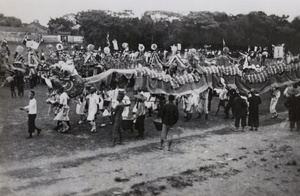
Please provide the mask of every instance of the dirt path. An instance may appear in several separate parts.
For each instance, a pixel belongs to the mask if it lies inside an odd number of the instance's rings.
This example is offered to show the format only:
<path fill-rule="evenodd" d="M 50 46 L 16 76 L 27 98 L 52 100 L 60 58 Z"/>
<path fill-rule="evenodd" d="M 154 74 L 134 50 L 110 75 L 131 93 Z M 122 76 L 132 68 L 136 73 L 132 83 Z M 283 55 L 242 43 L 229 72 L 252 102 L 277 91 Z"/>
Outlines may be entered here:
<path fill-rule="evenodd" d="M 223 125 L 204 130 L 190 130 L 182 133 L 175 141 L 173 151 L 169 151 L 156 149 L 158 143 L 157 138 L 141 141 L 132 142 L 113 148 L 103 148 L 93 151 L 81 151 L 69 156 L 49 158 L 45 157 L 35 158 L 28 162 L 12 162 L 1 166 L 1 195 L 107 195 L 123 193 L 130 195 L 200 195 L 238 195 L 298 195 L 300 190 L 299 184 L 300 178 L 300 146 L 299 142 L 300 134 L 296 132 L 283 131 L 281 126 L 287 130 L 286 124 L 277 124 L 269 126 L 262 127 L 259 132 L 237 132 Z"/>
<path fill-rule="evenodd" d="M 94 134 L 89 133 L 90 128 L 88 124 L 76 126 L 78 116 L 71 110 L 72 130 L 70 134 L 61 134 L 51 129 L 55 124 L 52 117 L 47 115 L 48 107 L 45 103 L 47 89 L 42 86 L 35 88 L 38 104 L 38 112 L 37 123 L 43 130 L 41 135 L 30 140 L 26 140 L 27 118 L 26 113 L 19 112 L 19 107 L 29 104 L 26 92 L 24 98 L 10 99 L 9 88 L 0 90 L 0 196 L 23 195 L 37 196 L 70 195 L 86 196 L 95 195 L 160 195 L 164 196 L 169 195 L 254 195 L 299 195 L 300 166 L 300 133 L 288 131 L 287 113 L 282 103 L 285 99 L 281 99 L 278 105 L 280 115 L 278 119 L 271 120 L 268 114 L 268 106 L 270 98 L 268 94 L 263 95 L 260 120 L 261 126 L 259 132 L 235 132 L 233 128 L 233 121 L 223 119 L 221 113 L 219 116 L 209 115 L 209 120 L 192 118 L 187 124 L 180 119 L 177 125 L 181 131 L 177 131 L 172 152 L 158 149 L 160 132 L 156 131 L 151 118 L 146 118 L 146 139 L 142 141 L 134 139 L 136 133 L 128 133 L 124 135 L 125 145 L 109 148 L 109 141 L 110 125 Z M 212 107 L 217 106 L 218 99 L 213 99 Z M 217 111 L 213 107 L 211 111 Z"/>

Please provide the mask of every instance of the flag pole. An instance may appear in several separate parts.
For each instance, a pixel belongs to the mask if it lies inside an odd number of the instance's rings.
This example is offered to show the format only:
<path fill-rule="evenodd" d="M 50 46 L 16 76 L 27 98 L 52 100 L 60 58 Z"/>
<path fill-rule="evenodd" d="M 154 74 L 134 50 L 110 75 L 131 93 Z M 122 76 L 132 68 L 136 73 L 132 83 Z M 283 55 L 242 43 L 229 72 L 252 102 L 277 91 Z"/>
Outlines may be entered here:
<path fill-rule="evenodd" d="M 21 42 L 22 43 L 23 43 L 28 33 L 27 31 L 23 38 Z"/>

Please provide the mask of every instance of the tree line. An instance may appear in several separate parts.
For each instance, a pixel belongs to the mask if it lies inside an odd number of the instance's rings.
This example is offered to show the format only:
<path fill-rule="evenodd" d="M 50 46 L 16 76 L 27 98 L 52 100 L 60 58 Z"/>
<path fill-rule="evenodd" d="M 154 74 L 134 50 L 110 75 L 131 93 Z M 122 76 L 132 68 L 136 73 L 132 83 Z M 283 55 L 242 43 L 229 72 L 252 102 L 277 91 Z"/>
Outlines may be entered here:
<path fill-rule="evenodd" d="M 294 53 L 300 53 L 300 17 L 296 17 L 292 22 L 288 22 L 288 16 L 267 15 L 263 12 L 250 12 L 249 14 L 229 15 L 223 12 L 191 12 L 186 15 L 173 12 L 159 11 L 146 11 L 141 18 L 133 17 L 127 17 L 133 14 L 129 11 L 114 14 L 104 11 L 92 10 L 90 11 L 80 12 L 75 16 L 76 24 L 80 25 L 79 31 L 84 37 L 87 43 L 91 43 L 97 46 L 105 46 L 108 31 L 110 39 L 115 39 L 120 43 L 127 42 L 132 49 L 136 50 L 139 43 L 144 44 L 148 50 L 152 43 L 156 43 L 159 49 L 169 49 L 171 45 L 181 43 L 183 48 L 200 48 L 207 44 L 211 45 L 212 49 L 222 49 L 223 39 L 229 48 L 234 50 L 239 49 L 245 50 L 250 46 L 271 47 L 272 43 L 273 45 L 285 43 L 286 49 Z"/>
<path fill-rule="evenodd" d="M 247 50 L 248 46 L 269 47 L 279 44 L 285 44 L 285 48 L 295 54 L 300 53 L 300 17 L 295 17 L 290 23 L 288 20 L 289 16 L 268 15 L 261 11 L 246 14 L 230 15 L 223 12 L 208 12 L 204 11 L 198 12 L 190 12 L 187 14 L 182 14 L 174 12 L 160 11 L 146 11 L 141 18 L 135 17 L 131 10 L 126 10 L 122 12 L 114 12 L 102 10 L 89 10 L 70 15 L 66 15 L 58 18 L 51 18 L 48 23 L 48 27 L 51 33 L 56 33 L 59 31 L 69 31 L 74 35 L 82 35 L 87 44 L 93 44 L 97 47 L 102 47 L 107 46 L 107 37 L 109 34 L 109 41 L 116 39 L 120 47 L 123 42 L 127 42 L 131 50 L 137 50 L 138 44 L 141 43 L 145 45 L 146 49 L 150 49 L 151 43 L 156 43 L 161 50 L 165 49 L 169 50 L 171 45 L 181 43 L 183 48 L 199 48 L 210 44 L 212 49 L 221 49 L 224 39 L 227 46 L 233 50 Z M 4 24 L 2 17 L 0 16 L 0 25 Z M 73 28 L 77 25 L 80 28 Z"/>

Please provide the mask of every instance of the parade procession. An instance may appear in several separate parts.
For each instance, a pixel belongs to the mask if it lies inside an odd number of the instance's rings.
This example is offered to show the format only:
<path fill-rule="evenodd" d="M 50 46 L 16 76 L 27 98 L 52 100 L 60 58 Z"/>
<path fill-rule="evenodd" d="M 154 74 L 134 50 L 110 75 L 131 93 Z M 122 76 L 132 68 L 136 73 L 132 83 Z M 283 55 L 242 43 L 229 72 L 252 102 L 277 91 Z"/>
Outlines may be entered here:
<path fill-rule="evenodd" d="M 98 10 L 91 10 L 49 19 L 47 28 L 42 26 L 38 20 L 28 24 L 19 24 L 17 20 L 0 14 L 0 130 L 0 195 L 180 195 L 299 195 L 300 131 L 300 58 L 299 43 L 300 15 L 290 23 L 287 16 L 268 15 L 261 11 L 254 11 L 247 14 L 230 15 L 223 12 L 193 11 L 186 15 L 167 11 L 146 11 L 141 18 L 130 18 L 132 11 L 115 12 Z M 15 21 L 14 25 L 6 26 L 7 21 Z"/>
<path fill-rule="evenodd" d="M 54 111 L 57 131 L 63 133 L 70 131 L 70 121 L 69 117 L 70 101 L 76 102 L 76 113 L 82 117 L 78 123 L 90 122 L 92 133 L 97 131 L 95 119 L 101 120 L 101 127 L 105 127 L 107 117 L 110 124 L 114 122 L 114 111 L 118 105 L 122 103 L 126 109 L 122 113 L 121 120 L 116 131 L 121 138 L 123 118 L 125 129 L 128 122 L 133 124 L 128 126 L 133 131 L 136 126 L 144 130 L 144 121 L 137 120 L 141 114 L 145 119 L 146 112 L 150 117 L 153 111 L 157 113 L 157 119 L 153 120 L 159 127 L 161 111 L 169 95 L 173 95 L 177 106 L 181 108 L 184 114 L 184 120 L 188 122 L 194 112 L 199 118 L 203 114 L 207 119 L 211 109 L 211 101 L 213 96 L 219 96 L 221 101 L 219 105 L 224 107 L 225 118 L 229 117 L 229 111 L 232 107 L 233 118 L 239 115 L 240 106 L 235 109 L 234 100 L 238 96 L 245 101 L 245 119 L 248 110 L 250 98 L 255 95 L 263 94 L 281 88 L 285 88 L 284 97 L 290 97 L 289 90 L 293 85 L 295 91 L 299 90 L 298 86 L 300 79 L 300 68 L 299 57 L 291 54 L 283 55 L 284 48 L 279 46 L 279 54 L 274 54 L 274 58 L 267 58 L 268 54 L 267 49 L 256 49 L 245 52 L 239 51 L 240 56 L 236 58 L 229 55 L 233 52 L 224 44 L 222 50 L 210 51 L 204 49 L 181 49 L 181 44 L 172 45 L 170 50 L 159 51 L 156 44 L 151 44 L 151 49 L 146 50 L 144 44 L 139 44 L 136 50 L 129 50 L 129 43 L 123 43 L 119 51 L 117 41 L 113 39 L 112 48 L 108 39 L 109 45 L 98 49 L 92 44 L 85 46 L 73 45 L 66 51 L 62 43 L 46 45 L 46 50 L 40 54 L 38 50 L 30 45 L 18 45 L 14 53 L 15 58 L 12 64 L 3 59 L 4 66 L 10 75 L 5 80 L 10 86 L 12 98 L 16 97 L 15 86 L 19 96 L 24 96 L 24 88 L 28 82 L 30 90 L 34 88 L 38 83 L 48 88 L 48 97 L 45 101 L 49 106 L 49 111 Z M 276 110 L 271 108 L 277 106 L 271 101 L 270 106 L 272 118 L 276 117 Z M 140 114 L 137 107 L 141 99 L 144 106 Z M 6 40 L 2 40 L 2 47 L 7 47 Z M 243 131 L 246 124 L 246 118 L 241 126 Z M 300 130 L 298 117 L 296 130 Z M 121 101 L 117 100 L 120 95 L 124 96 Z M 234 126 L 238 129 L 239 123 Z M 299 93 L 292 95 L 298 97 Z"/>

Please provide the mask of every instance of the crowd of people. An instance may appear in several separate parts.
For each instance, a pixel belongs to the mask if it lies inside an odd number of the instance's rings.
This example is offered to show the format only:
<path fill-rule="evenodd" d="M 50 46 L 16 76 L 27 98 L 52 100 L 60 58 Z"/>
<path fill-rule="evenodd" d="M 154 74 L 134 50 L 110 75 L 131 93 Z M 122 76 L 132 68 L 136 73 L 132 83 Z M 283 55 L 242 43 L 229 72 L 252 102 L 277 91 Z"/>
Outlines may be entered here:
<path fill-rule="evenodd" d="M 163 149 L 165 142 L 170 150 L 172 142 L 172 129 L 179 119 L 179 107 L 183 109 L 185 122 L 189 122 L 195 112 L 200 119 L 204 115 L 207 120 L 211 111 L 211 102 L 214 96 L 219 96 L 219 103 L 215 116 L 219 113 L 220 107 L 224 108 L 225 119 L 230 118 L 230 112 L 235 121 L 234 126 L 239 130 L 245 131 L 247 119 L 251 131 L 258 131 L 259 123 L 259 106 L 262 102 L 259 93 L 252 88 L 247 94 L 222 83 L 222 89 L 209 88 L 198 94 L 173 95 L 161 94 L 152 94 L 148 92 L 137 91 L 133 97 L 126 92 L 126 87 L 113 89 L 105 84 L 98 87 L 91 85 L 85 85 L 83 91 L 75 97 L 70 97 L 61 84 L 53 82 L 53 78 L 58 78 L 62 80 L 69 80 L 71 75 L 79 75 L 83 78 L 95 75 L 113 68 L 135 68 L 148 63 L 149 66 L 158 66 L 159 64 L 150 63 L 151 53 L 144 52 L 144 48 L 139 48 L 139 52 L 129 52 L 126 47 L 123 52 L 116 52 L 111 54 L 108 47 L 104 48 L 103 52 L 94 50 L 94 46 L 88 45 L 87 50 L 75 49 L 71 52 L 61 50 L 50 51 L 47 60 L 43 51 L 39 54 L 35 51 L 29 49 L 27 59 L 23 58 L 19 54 L 15 54 L 15 60 L 9 68 L 11 75 L 6 79 L 10 86 L 12 98 L 16 98 L 15 86 L 17 86 L 19 96 L 24 96 L 24 87 L 27 81 L 31 89 L 29 105 L 23 108 L 29 110 L 28 130 L 30 139 L 35 128 L 40 135 L 41 130 L 35 127 L 33 114 L 36 114 L 36 101 L 33 105 L 35 86 L 42 83 L 47 84 L 49 92 L 47 102 L 49 106 L 49 112 L 53 111 L 55 115 L 54 119 L 57 123 L 56 130 L 61 133 L 69 132 L 71 125 L 69 115 L 71 98 L 76 101 L 76 112 L 80 117 L 78 124 L 89 122 L 92 133 L 97 132 L 97 128 L 112 124 L 112 146 L 122 142 L 123 122 L 126 119 L 132 120 L 132 124 L 138 133 L 137 138 L 144 139 L 146 113 L 151 116 L 153 111 L 157 111 L 157 118 L 161 119 L 162 127 L 161 144 L 159 148 Z M 175 49 L 171 54 L 182 57 L 184 63 L 182 67 L 178 66 L 165 68 L 163 65 L 160 70 L 176 74 L 187 71 L 191 68 L 197 70 L 196 65 L 203 63 L 207 66 L 211 61 L 206 61 L 206 56 L 222 55 L 222 52 L 210 52 L 199 50 L 185 50 L 183 54 Z M 297 130 L 300 130 L 300 92 L 297 82 L 291 87 L 286 88 L 284 94 L 287 98 L 285 105 L 289 111 L 290 125 L 292 132 L 297 122 Z M 272 119 L 277 118 L 276 105 L 280 96 L 280 88 L 273 88 L 271 92 L 270 111 Z M 258 67 L 262 66 L 265 59 L 266 51 L 255 53 L 253 59 L 259 60 Z M 167 53 L 160 53 L 164 62 L 168 62 Z M 227 55 L 229 62 L 238 63 L 234 59 Z M 133 99 L 135 104 L 130 104 Z M 244 61 L 250 61 L 247 57 Z M 95 123 L 101 122 L 100 126 Z"/>
<path fill-rule="evenodd" d="M 80 117 L 77 124 L 89 123 L 91 127 L 90 132 L 95 133 L 98 128 L 102 128 L 111 124 L 113 129 L 111 130 L 112 142 L 111 146 L 118 144 L 122 144 L 123 120 L 130 120 L 132 123 L 132 130 L 135 129 L 137 133 L 136 139 L 145 139 L 145 119 L 154 116 L 152 111 L 156 111 L 156 118 L 160 119 L 162 124 L 161 143 L 159 149 L 163 149 L 166 143 L 170 151 L 172 142 L 172 129 L 179 119 L 179 108 L 183 109 L 185 115 L 183 120 L 188 122 L 194 113 L 198 114 L 197 119 L 201 118 L 201 114 L 205 114 L 208 120 L 208 114 L 212 112 L 208 108 L 209 99 L 203 99 L 203 96 L 198 96 L 199 103 L 195 106 L 194 97 L 188 99 L 184 96 L 164 95 L 160 94 L 159 96 L 154 95 L 147 92 L 139 92 L 132 97 L 122 89 L 117 89 L 111 90 L 105 87 L 98 90 L 92 85 L 85 88 L 84 93 L 74 99 L 76 103 L 76 112 Z M 219 102 L 218 106 L 223 106 L 224 110 L 224 119 L 228 118 L 235 119 L 234 125 L 237 131 L 246 131 L 246 127 L 249 126 L 249 131 L 258 131 L 259 125 L 259 109 L 262 102 L 259 93 L 252 88 L 248 94 L 241 93 L 236 89 L 224 87 L 218 94 L 219 98 Z M 70 131 L 70 120 L 69 116 L 70 106 L 70 98 L 64 90 L 60 88 L 53 94 L 49 94 L 50 98 L 46 101 L 55 113 L 54 119 L 57 123 L 56 131 L 64 133 Z M 287 87 L 283 93 L 286 98 L 284 104 L 288 110 L 291 131 L 300 131 L 300 92 L 298 84 L 296 82 L 291 86 Z M 35 129 L 40 133 L 40 129 L 35 127 L 34 120 L 36 116 L 37 108 L 35 99 L 33 99 L 34 95 L 34 91 L 30 91 L 30 100 L 29 105 L 23 108 L 28 110 L 29 117 L 28 126 L 29 138 L 32 138 L 32 134 Z M 271 96 L 270 105 L 270 118 L 274 119 L 278 117 L 276 110 L 276 104 L 280 96 L 280 88 L 275 88 L 270 91 Z M 209 91 L 215 91 L 209 88 L 204 94 L 210 94 Z M 217 111 L 214 115 L 218 115 L 219 107 Z M 202 107 L 208 107 L 205 109 L 198 109 Z M 131 100 L 134 100 L 134 104 L 131 104 Z M 100 125 L 95 124 L 100 122 Z"/>

